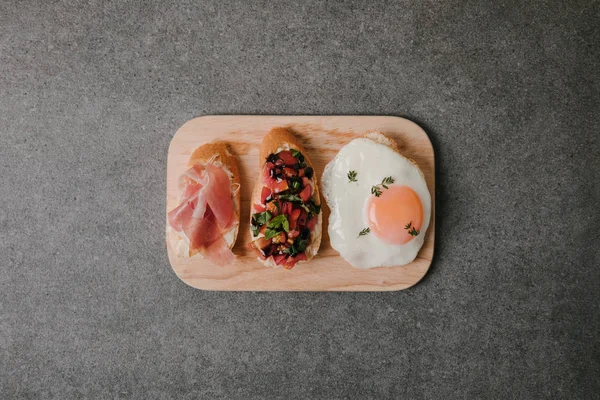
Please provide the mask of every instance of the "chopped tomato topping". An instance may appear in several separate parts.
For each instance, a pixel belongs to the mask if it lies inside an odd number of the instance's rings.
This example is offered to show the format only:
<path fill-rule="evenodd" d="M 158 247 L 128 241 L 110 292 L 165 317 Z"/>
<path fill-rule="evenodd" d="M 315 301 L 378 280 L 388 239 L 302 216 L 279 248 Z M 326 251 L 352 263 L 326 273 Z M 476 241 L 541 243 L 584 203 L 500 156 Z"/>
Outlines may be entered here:
<path fill-rule="evenodd" d="M 274 255 L 273 258 L 276 264 L 276 265 L 280 265 L 285 262 L 287 256 L 286 254 L 282 254 L 280 255 Z"/>
<path fill-rule="evenodd" d="M 281 209 L 282 214 L 286 215 L 290 215 L 292 211 L 292 203 L 288 202 L 283 202 Z"/>
<path fill-rule="evenodd" d="M 268 187 L 263 187 L 261 193 L 261 204 L 265 204 L 267 199 L 271 196 L 272 192 Z"/>
<path fill-rule="evenodd" d="M 266 207 L 264 205 L 260 204 L 254 204 L 253 206 L 255 214 L 256 213 L 264 212 L 266 209 Z"/>
<path fill-rule="evenodd" d="M 292 168 L 288 167 L 284 167 L 283 170 L 284 175 L 288 178 L 289 178 L 293 177 L 297 175 L 296 171 Z"/>
<path fill-rule="evenodd" d="M 298 225 L 304 225 L 306 224 L 306 220 L 308 215 L 306 211 L 303 209 L 302 208 L 301 213 L 297 221 Z"/>
<path fill-rule="evenodd" d="M 309 185 L 308 185 L 304 187 L 304 189 L 300 192 L 299 196 L 302 200 L 303 202 L 307 202 L 310 198 L 312 194 L 312 187 Z"/>
<path fill-rule="evenodd" d="M 284 161 L 285 165 L 290 166 L 292 166 L 298 164 L 298 160 L 293 156 L 291 151 L 287 150 L 279 153 L 278 152 L 278 157 L 282 160 Z"/>
<path fill-rule="evenodd" d="M 261 179 L 263 184 L 270 189 L 275 193 L 279 193 L 284 191 L 288 189 L 288 185 L 287 180 L 282 177 L 276 177 L 274 171 L 275 166 L 272 162 L 267 162 L 264 166 Z"/>
<path fill-rule="evenodd" d="M 298 261 L 307 260 L 306 255 L 305 253 L 301 253 L 293 257 L 288 257 L 284 265 L 284 268 L 288 269 L 292 269 Z"/>
<path fill-rule="evenodd" d="M 303 210 L 299 209 L 293 209 L 289 215 L 289 223 L 290 229 L 295 229 L 297 226 L 297 222 L 300 215 Z"/>
<path fill-rule="evenodd" d="M 287 181 L 284 179 L 279 182 L 275 181 L 272 187 L 274 192 L 275 193 L 279 193 L 284 191 L 288 189 L 289 187 Z"/>

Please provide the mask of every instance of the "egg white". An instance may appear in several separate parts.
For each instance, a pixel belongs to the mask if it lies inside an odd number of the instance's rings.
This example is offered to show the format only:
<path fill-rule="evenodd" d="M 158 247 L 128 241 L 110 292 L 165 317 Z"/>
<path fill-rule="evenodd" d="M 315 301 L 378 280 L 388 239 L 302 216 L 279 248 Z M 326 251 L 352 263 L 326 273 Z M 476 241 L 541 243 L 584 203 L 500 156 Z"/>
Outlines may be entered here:
<path fill-rule="evenodd" d="M 408 159 L 387 146 L 365 138 L 359 138 L 352 141 L 341 149 L 334 159 L 326 166 L 322 178 L 323 194 L 331 210 L 328 231 L 332 247 L 348 262 L 354 267 L 361 268 L 388 267 L 404 265 L 413 261 L 422 247 L 431 216 L 431 197 L 425 180 L 420 170 Z M 380 184 L 383 178 L 391 175 L 395 180 L 394 184 L 409 186 L 419 197 L 423 207 L 423 220 L 419 235 L 402 245 L 387 244 L 372 232 L 363 236 L 357 236 L 361 231 L 369 226 L 367 207 L 373 185 Z M 357 171 L 356 182 L 349 182 L 348 171 Z"/>

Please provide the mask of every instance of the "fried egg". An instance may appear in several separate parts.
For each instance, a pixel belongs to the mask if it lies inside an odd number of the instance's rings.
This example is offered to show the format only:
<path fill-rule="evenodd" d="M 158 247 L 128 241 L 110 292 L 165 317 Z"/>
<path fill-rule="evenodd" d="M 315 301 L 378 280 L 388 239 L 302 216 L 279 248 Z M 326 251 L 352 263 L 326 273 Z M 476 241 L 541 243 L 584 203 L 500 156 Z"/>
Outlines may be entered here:
<path fill-rule="evenodd" d="M 366 138 L 358 138 L 343 147 L 332 161 L 326 166 L 322 178 L 323 193 L 331 211 L 328 230 L 332 247 L 351 265 L 358 268 L 388 267 L 404 265 L 413 261 L 422 247 L 431 216 L 431 197 L 423 174 L 413 162 L 388 146 Z"/>

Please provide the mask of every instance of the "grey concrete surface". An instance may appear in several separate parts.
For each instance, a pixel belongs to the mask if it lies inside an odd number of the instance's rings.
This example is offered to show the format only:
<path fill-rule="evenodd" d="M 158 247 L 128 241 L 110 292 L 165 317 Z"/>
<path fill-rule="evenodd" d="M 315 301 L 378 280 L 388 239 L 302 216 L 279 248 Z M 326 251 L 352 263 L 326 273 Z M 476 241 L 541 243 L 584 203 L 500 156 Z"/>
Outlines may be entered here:
<path fill-rule="evenodd" d="M 403 1 L 399 2 L 159 1 L 2 1 L 0 5 L 0 395 L 4 399 L 134 398 L 139 399 L 378 399 L 585 399 L 600 398 L 599 213 L 600 127 L 600 6 L 598 1 Z M 182 123 L 202 114 L 375 114 L 404 116 L 422 125 L 431 137 L 437 156 L 437 238 L 434 264 L 424 281 L 409 290 L 390 293 L 224 293 L 196 291 L 179 281 L 169 267 L 164 243 L 165 165 L 169 140 Z"/>

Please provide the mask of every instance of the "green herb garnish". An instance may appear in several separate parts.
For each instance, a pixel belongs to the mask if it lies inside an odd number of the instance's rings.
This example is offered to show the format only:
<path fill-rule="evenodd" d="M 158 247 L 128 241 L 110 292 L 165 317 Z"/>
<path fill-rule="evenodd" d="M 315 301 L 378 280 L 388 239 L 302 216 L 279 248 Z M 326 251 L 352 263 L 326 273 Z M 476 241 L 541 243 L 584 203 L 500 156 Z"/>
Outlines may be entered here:
<path fill-rule="evenodd" d="M 305 160 L 305 159 L 302 153 L 299 151 L 295 149 L 292 149 L 290 150 L 293 156 L 300 162 L 304 162 Z"/>
<path fill-rule="evenodd" d="M 357 172 L 353 170 L 348 172 L 347 176 L 349 180 L 349 182 L 357 182 L 356 175 L 357 177 Z"/>
<path fill-rule="evenodd" d="M 383 178 L 381 185 L 386 189 L 388 189 L 388 187 L 387 185 L 394 183 L 395 180 L 390 176 Z"/>
<path fill-rule="evenodd" d="M 405 230 L 408 230 L 408 233 L 412 236 L 417 236 L 420 232 L 420 230 L 416 230 L 415 227 L 412 226 L 412 221 L 409 221 L 404 227 Z"/>
<path fill-rule="evenodd" d="M 308 203 L 308 206 L 310 210 L 310 212 L 316 215 L 318 215 L 321 211 L 321 207 L 322 206 L 314 204 L 312 201 Z"/>
<path fill-rule="evenodd" d="M 278 236 L 281 232 L 277 230 L 268 229 L 268 227 L 265 231 L 265 238 L 267 239 L 271 239 L 276 236 Z"/>
<path fill-rule="evenodd" d="M 252 215 L 251 222 L 251 230 L 253 234 L 254 237 L 258 236 L 260 228 L 261 227 L 268 222 L 272 218 L 272 214 L 268 211 L 263 211 L 265 212 L 256 213 Z"/>
<path fill-rule="evenodd" d="M 387 185 L 394 183 L 395 179 L 390 176 L 387 177 L 386 177 L 382 180 L 381 184 L 372 186 L 371 190 L 371 194 L 373 194 L 377 197 L 381 196 L 382 192 L 380 186 L 386 189 L 389 189 Z"/>
<path fill-rule="evenodd" d="M 370 233 L 370 228 L 366 228 L 362 230 L 361 230 L 357 237 L 357 238 L 361 236 L 364 236 Z"/>
<path fill-rule="evenodd" d="M 280 196 L 279 194 L 279 199 L 283 201 L 294 202 L 302 202 L 302 200 L 299 196 L 292 194 L 281 194 Z"/>
<path fill-rule="evenodd" d="M 265 212 L 256 213 L 252 215 L 252 220 L 253 224 L 259 225 L 263 225 L 269 221 L 273 217 L 271 213 L 268 211 L 263 211 Z"/>
<path fill-rule="evenodd" d="M 285 215 L 281 214 L 269 221 L 267 228 L 273 230 L 279 230 L 283 229 L 284 231 L 289 232 L 289 223 L 287 218 Z"/>
<path fill-rule="evenodd" d="M 292 256 L 295 256 L 300 253 L 303 253 L 308 245 L 309 241 L 307 239 L 303 239 L 299 238 L 299 239 L 295 240 L 291 247 L 289 247 L 283 250 L 283 254 L 288 254 Z"/>
<path fill-rule="evenodd" d="M 300 169 L 301 168 L 305 168 L 306 167 L 305 158 L 303 154 L 299 151 L 295 149 L 290 149 L 291 152 L 293 156 L 294 157 L 298 160 Z"/>

